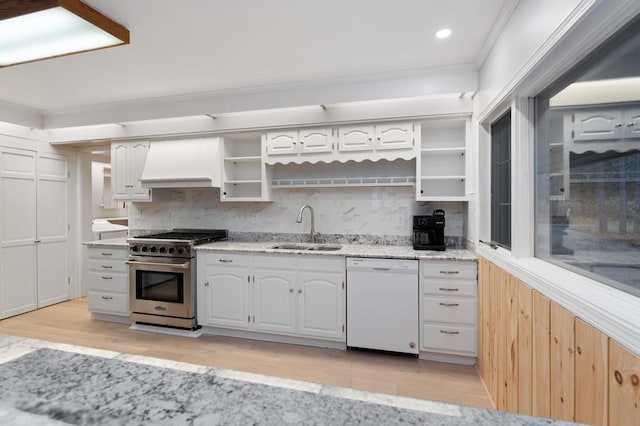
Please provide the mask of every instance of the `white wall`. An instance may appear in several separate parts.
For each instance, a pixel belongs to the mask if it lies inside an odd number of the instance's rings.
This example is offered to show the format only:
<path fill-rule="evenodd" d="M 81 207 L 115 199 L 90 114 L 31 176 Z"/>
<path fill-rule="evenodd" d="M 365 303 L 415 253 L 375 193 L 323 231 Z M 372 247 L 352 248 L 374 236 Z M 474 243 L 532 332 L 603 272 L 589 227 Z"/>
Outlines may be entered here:
<path fill-rule="evenodd" d="M 154 190 L 154 197 L 159 197 L 167 201 L 147 203 L 131 203 L 129 210 L 129 225 L 131 230 L 162 230 L 176 228 L 220 228 L 241 232 L 309 233 L 309 213 L 304 211 L 302 224 L 295 223 L 300 207 L 307 203 L 314 209 L 316 231 L 326 234 L 366 234 L 410 237 L 412 230 L 412 215 L 429 214 L 436 208 L 443 208 L 446 213 L 445 235 L 450 236 L 466 236 L 466 208 L 462 202 L 438 203 L 415 202 L 415 187 L 389 187 L 384 188 L 338 188 L 284 189 L 272 190 L 273 202 L 263 203 L 227 203 L 219 202 L 219 189 Z"/>

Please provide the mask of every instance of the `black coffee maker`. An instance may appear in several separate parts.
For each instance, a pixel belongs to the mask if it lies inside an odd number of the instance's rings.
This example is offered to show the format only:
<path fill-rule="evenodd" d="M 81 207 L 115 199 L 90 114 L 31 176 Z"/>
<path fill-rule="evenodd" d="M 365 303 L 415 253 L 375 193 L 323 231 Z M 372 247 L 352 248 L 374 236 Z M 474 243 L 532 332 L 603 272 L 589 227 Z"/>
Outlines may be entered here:
<path fill-rule="evenodd" d="M 445 216 L 444 210 L 438 209 L 433 211 L 433 215 L 421 215 L 413 217 L 413 248 L 416 250 L 424 250 L 445 251 L 446 249 L 444 238 Z"/>

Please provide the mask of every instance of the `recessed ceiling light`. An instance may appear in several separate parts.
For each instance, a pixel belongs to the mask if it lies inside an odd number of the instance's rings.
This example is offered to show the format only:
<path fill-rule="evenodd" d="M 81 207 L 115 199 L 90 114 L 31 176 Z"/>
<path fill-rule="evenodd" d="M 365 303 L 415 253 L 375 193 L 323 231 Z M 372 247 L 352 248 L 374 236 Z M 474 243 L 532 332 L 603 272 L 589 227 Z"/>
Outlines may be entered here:
<path fill-rule="evenodd" d="M 438 30 L 435 34 L 436 38 L 441 39 L 445 39 L 449 37 L 452 33 L 452 31 L 451 30 L 447 28 L 445 28 Z"/>

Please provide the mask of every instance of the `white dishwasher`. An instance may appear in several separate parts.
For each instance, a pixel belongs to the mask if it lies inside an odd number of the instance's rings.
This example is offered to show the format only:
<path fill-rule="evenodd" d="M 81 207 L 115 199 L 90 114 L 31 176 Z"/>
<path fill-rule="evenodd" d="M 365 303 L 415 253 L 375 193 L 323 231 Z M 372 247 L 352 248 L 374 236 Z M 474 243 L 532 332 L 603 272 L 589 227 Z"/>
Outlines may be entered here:
<path fill-rule="evenodd" d="M 419 348 L 418 342 L 419 324 L 418 304 L 419 294 L 418 260 L 363 258 L 346 258 L 347 284 L 347 346 L 405 353 L 418 354 Z"/>

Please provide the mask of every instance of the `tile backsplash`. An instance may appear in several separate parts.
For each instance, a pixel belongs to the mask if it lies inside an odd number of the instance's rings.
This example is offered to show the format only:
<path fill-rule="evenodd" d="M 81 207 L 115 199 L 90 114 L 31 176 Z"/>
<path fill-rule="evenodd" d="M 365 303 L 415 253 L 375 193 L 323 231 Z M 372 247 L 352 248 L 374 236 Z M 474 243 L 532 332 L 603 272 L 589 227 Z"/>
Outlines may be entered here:
<path fill-rule="evenodd" d="M 337 188 L 276 189 L 272 191 L 272 202 L 221 202 L 218 188 L 194 189 L 154 189 L 154 201 L 150 203 L 131 203 L 129 210 L 129 226 L 133 236 L 148 231 L 168 230 L 175 228 L 223 228 L 236 233 L 304 234 L 310 232 L 310 211 L 304 211 L 302 223 L 296 223 L 298 212 L 304 204 L 310 205 L 314 211 L 316 232 L 327 235 L 360 235 L 385 236 L 403 241 L 410 241 L 412 230 L 412 215 L 429 214 L 436 208 L 443 208 L 446 213 L 445 235 L 465 239 L 467 231 L 467 205 L 462 202 L 416 202 L 414 187 L 349 187 Z"/>

